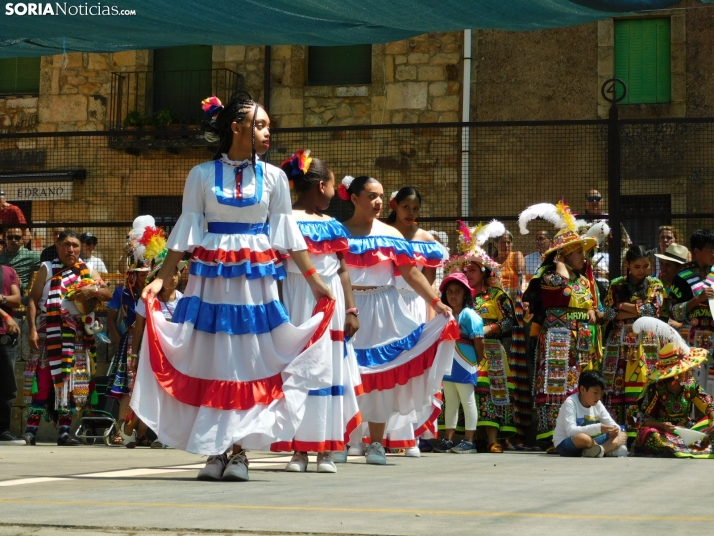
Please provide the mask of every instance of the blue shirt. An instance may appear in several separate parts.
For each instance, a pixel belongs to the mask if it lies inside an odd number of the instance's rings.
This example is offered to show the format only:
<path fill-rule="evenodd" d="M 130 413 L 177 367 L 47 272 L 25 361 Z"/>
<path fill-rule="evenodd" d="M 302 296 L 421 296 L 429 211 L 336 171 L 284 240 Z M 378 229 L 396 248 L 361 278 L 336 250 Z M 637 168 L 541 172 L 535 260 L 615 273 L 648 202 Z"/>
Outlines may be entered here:
<path fill-rule="evenodd" d="M 457 320 L 459 327 L 461 340 L 457 341 L 451 373 L 443 377 L 444 381 L 450 381 L 456 383 L 468 383 L 476 385 L 478 372 L 478 358 L 472 338 L 484 338 L 484 324 L 482 318 L 472 309 L 468 308 L 464 308 L 459 315 Z"/>
<path fill-rule="evenodd" d="M 123 285 L 119 285 L 116 289 L 111 300 L 107 304 L 107 308 L 119 311 L 121 322 L 120 330 L 122 334 L 130 327 L 134 324 L 136 317 L 136 302 L 132 294 L 130 289 L 125 289 Z"/>

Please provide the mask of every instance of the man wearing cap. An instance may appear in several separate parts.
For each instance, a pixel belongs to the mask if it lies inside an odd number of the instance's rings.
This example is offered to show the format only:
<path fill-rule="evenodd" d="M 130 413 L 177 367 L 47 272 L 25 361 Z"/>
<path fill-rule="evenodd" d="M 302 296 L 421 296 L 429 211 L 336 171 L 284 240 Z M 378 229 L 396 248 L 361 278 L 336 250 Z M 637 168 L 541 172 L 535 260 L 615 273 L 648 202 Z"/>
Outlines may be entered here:
<path fill-rule="evenodd" d="M 672 295 L 671 318 L 684 324 L 683 329 L 690 329 L 685 339 L 690 346 L 697 348 L 703 348 L 708 350 L 710 359 L 714 345 L 714 322 L 709 304 L 709 300 L 714 298 L 712 266 L 714 262 L 714 235 L 710 230 L 700 229 L 693 233 L 690 239 L 691 250 L 693 261 L 682 266 L 680 272 L 673 278 L 673 285 L 681 291 L 681 297 L 677 299 L 675 294 Z M 714 391 L 714 381 L 708 379 L 709 367 L 706 363 L 701 369 L 698 381 L 710 394 Z"/>
<path fill-rule="evenodd" d="M 0 265 L 8 266 L 14 268 L 20 281 L 20 288 L 23 294 L 26 292 L 33 273 L 40 269 L 40 255 L 38 252 L 29 250 L 23 247 L 23 229 L 19 226 L 10 226 L 5 228 L 4 233 L 4 237 L 6 244 L 4 251 L 0 255 Z"/>
<path fill-rule="evenodd" d="M 85 232 L 80 236 L 81 246 L 81 257 L 87 266 L 101 274 L 106 274 L 107 272 L 106 266 L 100 258 L 93 255 L 98 242 L 98 238 L 89 232 Z"/>
<path fill-rule="evenodd" d="M 665 290 L 665 298 L 660 311 L 660 320 L 667 322 L 676 329 L 681 328 L 682 324 L 671 318 L 671 305 L 682 301 L 684 293 L 680 286 L 674 284 L 675 277 L 682 269 L 683 265 L 687 263 L 687 259 L 689 255 L 688 249 L 684 246 L 676 244 L 670 244 L 663 253 L 654 253 L 659 263 L 659 278 L 663 283 Z"/>
<path fill-rule="evenodd" d="M 22 211 L 18 206 L 11 204 L 6 201 L 4 191 L 0 190 L 0 220 L 2 223 L 3 227 L 13 224 L 20 224 L 24 227 L 27 223 L 24 215 Z"/>

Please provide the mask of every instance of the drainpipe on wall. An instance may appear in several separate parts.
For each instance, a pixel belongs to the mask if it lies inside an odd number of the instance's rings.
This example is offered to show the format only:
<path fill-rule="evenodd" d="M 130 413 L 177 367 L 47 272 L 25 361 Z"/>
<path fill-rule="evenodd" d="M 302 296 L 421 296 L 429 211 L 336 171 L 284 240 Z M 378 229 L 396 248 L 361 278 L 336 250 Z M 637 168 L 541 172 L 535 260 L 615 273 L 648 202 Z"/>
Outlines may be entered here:
<path fill-rule="evenodd" d="M 462 126 L 461 133 L 461 175 L 462 179 L 461 198 L 461 216 L 467 218 L 470 214 L 470 130 L 468 126 Z M 464 56 L 463 63 L 463 82 L 462 105 L 462 122 L 467 124 L 470 120 L 471 78 L 471 58 L 472 52 L 471 29 L 464 30 L 463 43 Z"/>
<path fill-rule="evenodd" d="M 265 46 L 264 78 L 264 100 L 263 104 L 266 111 L 269 111 L 270 105 L 270 97 L 271 75 L 271 46 Z"/>

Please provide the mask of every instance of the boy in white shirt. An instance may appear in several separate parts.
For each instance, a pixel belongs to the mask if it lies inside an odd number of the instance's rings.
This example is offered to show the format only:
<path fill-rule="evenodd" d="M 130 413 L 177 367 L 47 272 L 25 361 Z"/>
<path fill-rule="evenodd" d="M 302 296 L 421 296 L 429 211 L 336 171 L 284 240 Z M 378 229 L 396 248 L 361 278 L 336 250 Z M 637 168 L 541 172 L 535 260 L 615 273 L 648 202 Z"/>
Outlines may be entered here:
<path fill-rule="evenodd" d="M 605 381 L 600 373 L 593 371 L 585 371 L 580 376 L 578 384 L 579 392 L 568 397 L 562 405 L 557 418 L 553 439 L 556 450 L 561 456 L 572 457 L 603 457 L 604 455 L 622 457 L 627 457 L 626 435 L 612 418 L 600 400 L 605 392 Z"/>

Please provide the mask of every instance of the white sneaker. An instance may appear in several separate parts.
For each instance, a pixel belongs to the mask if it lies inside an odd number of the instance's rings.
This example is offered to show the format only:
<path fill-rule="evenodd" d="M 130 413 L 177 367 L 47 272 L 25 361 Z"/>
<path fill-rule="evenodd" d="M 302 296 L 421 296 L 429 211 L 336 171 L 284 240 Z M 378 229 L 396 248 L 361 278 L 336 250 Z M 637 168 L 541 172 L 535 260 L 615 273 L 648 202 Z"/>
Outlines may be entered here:
<path fill-rule="evenodd" d="M 317 453 L 317 473 L 336 473 L 337 471 L 334 461 L 332 452 Z"/>
<path fill-rule="evenodd" d="M 415 446 L 416 447 L 410 447 L 406 449 L 405 454 L 406 457 L 410 457 L 419 458 L 421 453 L 420 449 L 419 448 Z"/>
<path fill-rule="evenodd" d="M 286 465 L 285 472 L 306 472 L 307 467 L 308 463 L 308 457 L 306 452 L 295 452 L 292 457 L 291 461 Z"/>
<path fill-rule="evenodd" d="M 337 464 L 340 463 L 346 463 L 347 461 L 347 447 L 345 447 L 345 449 L 341 451 L 338 451 L 332 452 L 332 459 L 333 463 Z"/>
<path fill-rule="evenodd" d="M 365 451 L 365 447 L 364 443 L 360 443 L 358 444 L 349 446 L 349 448 L 347 452 L 347 456 L 360 456 L 364 455 Z"/>
<path fill-rule="evenodd" d="M 624 445 L 622 445 L 616 449 L 607 453 L 605 453 L 604 457 L 628 457 L 628 451 L 627 446 L 623 444 Z"/>
<path fill-rule="evenodd" d="M 593 445 L 593 446 L 583 450 L 582 457 L 601 458 L 604 456 L 604 448 L 598 444 Z"/>
<path fill-rule="evenodd" d="M 205 467 L 200 470 L 197 477 L 198 480 L 207 481 L 219 481 L 222 477 L 228 461 L 226 454 L 215 456 L 209 456 L 206 463 Z"/>
<path fill-rule="evenodd" d="M 386 465 L 386 457 L 384 449 L 381 443 L 377 442 L 368 444 L 365 450 L 366 464 L 381 465 Z"/>
<path fill-rule="evenodd" d="M 228 459 L 226 467 L 223 473 L 222 479 L 225 481 L 233 481 L 240 482 L 249 480 L 248 467 L 248 460 L 245 451 L 243 450 L 238 453 L 233 455 Z"/>

